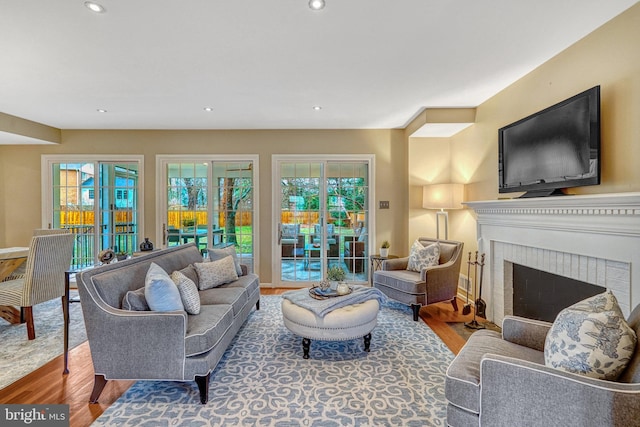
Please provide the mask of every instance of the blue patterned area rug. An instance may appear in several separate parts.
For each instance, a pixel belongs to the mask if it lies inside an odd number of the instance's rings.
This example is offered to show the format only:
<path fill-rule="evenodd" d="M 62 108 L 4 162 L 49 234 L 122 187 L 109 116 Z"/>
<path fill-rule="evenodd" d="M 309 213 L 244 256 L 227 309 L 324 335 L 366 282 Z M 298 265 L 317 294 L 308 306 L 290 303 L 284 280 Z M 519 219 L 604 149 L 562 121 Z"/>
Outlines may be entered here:
<path fill-rule="evenodd" d="M 26 324 L 11 324 L 0 318 L 0 382 L 0 390 L 42 366 L 63 353 L 63 325 L 64 327 L 61 299 L 57 298 L 34 306 L 33 310 L 36 338 L 30 341 L 27 337 Z M 87 340 L 80 303 L 71 303 L 70 310 L 69 349 L 73 348 Z M 71 290 L 71 299 L 78 299 L 77 291 Z"/>
<path fill-rule="evenodd" d="M 303 360 L 301 338 L 293 335 L 284 327 L 280 308 L 281 296 L 261 296 L 261 310 L 253 312 L 232 343 L 212 375 L 208 402 L 205 406 L 199 403 L 199 394 L 195 382 L 174 382 L 138 381 L 94 422 L 94 426 L 383 426 L 446 426 L 446 403 L 444 395 L 445 372 L 454 355 L 423 321 L 414 322 L 409 308 L 392 302 L 381 307 L 377 326 L 372 333 L 371 352 L 365 353 L 362 339 L 343 342 L 312 341 L 310 359 Z"/>

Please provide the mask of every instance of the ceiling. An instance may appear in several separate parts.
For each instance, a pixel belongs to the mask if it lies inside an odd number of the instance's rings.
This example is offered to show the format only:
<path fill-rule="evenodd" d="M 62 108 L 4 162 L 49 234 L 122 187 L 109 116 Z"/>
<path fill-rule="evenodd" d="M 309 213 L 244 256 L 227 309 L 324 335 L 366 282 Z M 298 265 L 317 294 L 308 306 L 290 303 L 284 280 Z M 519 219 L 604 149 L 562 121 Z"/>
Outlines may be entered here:
<path fill-rule="evenodd" d="M 545 0 L 529 1 L 493 0 L 326 0 L 326 8 L 313 12 L 304 0 L 171 0 L 95 0 L 107 9 L 99 15 L 84 7 L 84 0 L 0 0 L 0 112 L 62 129 L 351 129 L 404 128 L 423 108 L 476 106 L 637 2 L 629 0 Z"/>

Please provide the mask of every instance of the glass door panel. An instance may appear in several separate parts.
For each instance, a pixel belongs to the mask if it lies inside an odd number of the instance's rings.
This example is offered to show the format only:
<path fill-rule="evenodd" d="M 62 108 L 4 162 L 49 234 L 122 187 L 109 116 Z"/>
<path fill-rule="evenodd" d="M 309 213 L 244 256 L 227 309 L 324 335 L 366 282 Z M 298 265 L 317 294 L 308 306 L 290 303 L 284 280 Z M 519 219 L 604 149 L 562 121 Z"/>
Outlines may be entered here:
<path fill-rule="evenodd" d="M 81 268 L 94 265 L 96 257 L 95 246 L 95 188 L 94 182 L 95 172 L 95 163 L 53 163 L 52 168 L 53 215 L 51 227 L 68 229 L 76 236 L 72 264 L 73 268 Z"/>
<path fill-rule="evenodd" d="M 323 164 L 306 162 L 282 162 L 279 169 L 280 183 L 279 241 L 280 245 L 280 281 L 285 282 L 303 282 L 318 281 L 322 279 L 326 261 L 326 252 L 322 250 L 322 241 L 321 230 L 322 218 L 320 208 L 322 204 L 320 187 L 322 183 Z"/>
<path fill-rule="evenodd" d="M 160 159 L 160 164 L 166 175 L 166 186 L 163 190 L 166 195 L 166 205 L 160 209 L 164 211 L 163 246 L 172 246 L 195 242 L 203 253 L 209 248 L 221 248 L 231 245 L 235 245 L 240 262 L 248 267 L 249 271 L 253 272 L 255 267 L 254 248 L 255 227 L 254 222 L 254 191 L 255 187 L 254 170 L 254 160 L 221 160 L 211 159 L 205 162 L 201 160 L 184 160 L 176 161 Z"/>
<path fill-rule="evenodd" d="M 253 242 L 254 230 L 254 208 L 253 199 L 254 193 L 253 162 L 233 162 L 213 161 L 213 184 L 212 247 L 223 247 L 231 244 L 236 246 L 236 251 L 241 263 L 247 265 L 250 271 L 253 271 L 254 260 L 253 256 L 254 252 Z"/>
<path fill-rule="evenodd" d="M 165 222 L 165 246 L 172 246 L 193 242 L 195 242 L 200 250 L 206 250 L 208 242 L 208 226 L 209 222 L 207 197 L 208 193 L 208 163 L 168 163 L 167 168 L 167 206 Z"/>
<path fill-rule="evenodd" d="M 137 201 L 138 165 L 134 163 L 101 163 L 99 167 L 100 171 L 99 177 L 100 213 L 101 248 L 112 248 L 118 255 L 130 255 L 139 250 L 137 232 L 137 220 L 138 216 Z"/>
<path fill-rule="evenodd" d="M 327 197 L 327 224 L 326 234 L 329 247 L 329 266 L 336 265 L 342 267 L 347 274 L 347 279 L 356 282 L 367 281 L 369 268 L 368 255 L 369 234 L 366 226 L 369 222 L 369 189 L 367 184 L 368 166 L 365 162 L 329 162 L 327 166 L 326 191 Z"/>
<path fill-rule="evenodd" d="M 369 221 L 369 209 L 368 162 L 288 160 L 278 161 L 278 181 L 280 186 L 277 203 L 279 207 L 276 220 L 278 244 L 276 275 L 283 286 L 307 286 L 325 279 L 327 267 L 336 266 L 343 268 L 350 282 L 367 282 L 369 269 L 368 254 L 369 235 L 366 225 Z"/>
<path fill-rule="evenodd" d="M 139 161 L 123 162 L 105 162 L 97 161 L 87 162 L 77 161 L 68 163 L 60 162 L 50 162 L 51 184 L 51 215 L 49 223 L 51 227 L 68 229 L 76 236 L 72 264 L 73 268 L 80 269 L 94 265 L 99 262 L 98 255 L 101 250 L 109 248 L 118 253 L 130 255 L 138 249 L 138 223 L 140 218 L 138 204 L 139 171 L 140 165 Z"/>

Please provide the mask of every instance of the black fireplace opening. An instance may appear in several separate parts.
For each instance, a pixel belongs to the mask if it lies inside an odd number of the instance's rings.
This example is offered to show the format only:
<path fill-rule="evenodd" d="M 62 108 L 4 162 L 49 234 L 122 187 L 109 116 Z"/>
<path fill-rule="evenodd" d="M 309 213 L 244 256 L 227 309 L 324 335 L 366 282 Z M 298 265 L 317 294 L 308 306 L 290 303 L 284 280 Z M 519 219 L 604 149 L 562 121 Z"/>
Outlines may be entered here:
<path fill-rule="evenodd" d="M 605 292 L 606 288 L 547 272 L 517 264 L 513 264 L 513 315 L 534 319 L 553 322 L 561 310 L 577 302 L 595 295 Z"/>

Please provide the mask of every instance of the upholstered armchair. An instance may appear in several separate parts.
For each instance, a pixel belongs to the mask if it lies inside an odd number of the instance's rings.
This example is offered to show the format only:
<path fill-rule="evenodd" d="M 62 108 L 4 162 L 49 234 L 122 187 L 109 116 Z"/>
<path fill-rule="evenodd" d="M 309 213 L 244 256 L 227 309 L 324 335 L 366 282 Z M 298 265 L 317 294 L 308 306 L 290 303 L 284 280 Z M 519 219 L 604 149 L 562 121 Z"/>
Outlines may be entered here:
<path fill-rule="evenodd" d="M 303 257 L 304 255 L 305 235 L 300 233 L 300 224 L 281 224 L 281 253 L 282 258 Z"/>
<path fill-rule="evenodd" d="M 326 242 L 328 246 L 328 256 L 334 258 L 339 257 L 339 248 L 338 239 L 335 233 L 335 228 L 334 224 L 327 224 L 327 231 Z M 312 243 L 320 244 L 321 240 L 321 224 L 314 224 L 314 233 L 312 237 Z"/>
<path fill-rule="evenodd" d="M 66 305 L 65 300 L 65 273 L 70 267 L 73 253 L 74 235 L 67 233 L 57 234 L 35 235 L 31 240 L 24 275 L 7 281 L 0 282 L 0 305 L 20 307 L 20 319 L 27 323 L 27 333 L 29 341 L 35 339 L 35 329 L 32 306 L 56 298 L 61 298 L 63 309 Z"/>
<path fill-rule="evenodd" d="M 354 273 L 359 273 L 364 272 L 365 260 L 365 240 L 360 240 L 358 236 L 345 236 L 344 241 L 344 261 L 350 271 Z"/>
<path fill-rule="evenodd" d="M 462 255 L 463 243 L 449 240 L 440 240 L 422 237 L 417 240 L 425 247 L 434 243 L 439 243 L 440 247 L 439 264 L 417 271 L 408 270 L 409 257 L 386 260 L 382 262 L 382 269 L 373 273 L 373 285 L 379 289 L 390 298 L 412 306 L 413 318 L 417 322 L 421 306 L 443 301 L 450 301 L 456 312 L 458 309 L 456 299 Z"/>
<path fill-rule="evenodd" d="M 32 236 L 48 235 L 53 234 L 65 234 L 70 233 L 70 229 L 45 229 L 41 228 L 39 229 L 34 229 Z M 26 268 L 26 263 L 23 263 L 16 269 L 7 277 L 2 281 L 7 281 L 26 277 L 25 276 Z"/>
<path fill-rule="evenodd" d="M 636 344 L 634 355 L 618 379 L 614 381 L 592 378 L 558 369 L 545 365 L 544 351 L 545 339 L 553 324 L 514 316 L 506 316 L 502 325 L 502 334 L 494 331 L 482 330 L 473 334 L 448 368 L 445 383 L 445 394 L 448 401 L 447 414 L 447 425 L 452 427 L 483 426 L 529 426 L 533 427 L 562 426 L 640 426 L 640 344 Z M 634 309 L 626 322 L 640 337 L 640 305 Z"/>

